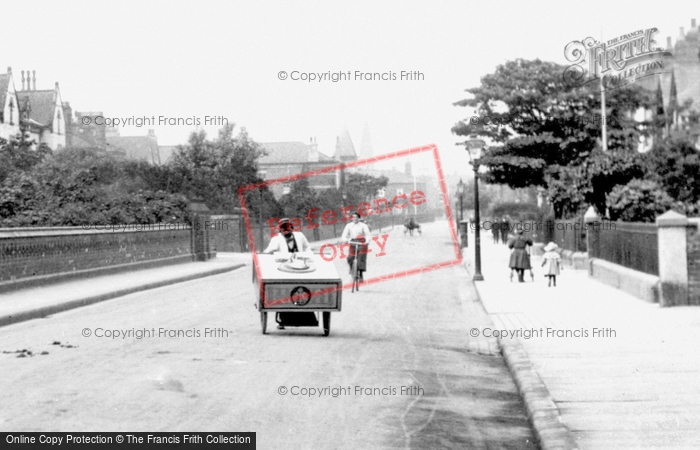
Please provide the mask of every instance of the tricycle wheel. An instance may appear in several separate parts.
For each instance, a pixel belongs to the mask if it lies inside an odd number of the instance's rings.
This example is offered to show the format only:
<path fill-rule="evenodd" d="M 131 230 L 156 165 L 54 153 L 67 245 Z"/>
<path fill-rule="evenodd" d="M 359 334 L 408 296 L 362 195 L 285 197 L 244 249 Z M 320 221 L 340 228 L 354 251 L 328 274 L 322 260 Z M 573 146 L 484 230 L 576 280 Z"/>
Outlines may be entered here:
<path fill-rule="evenodd" d="M 328 336 L 330 332 L 331 320 L 331 313 L 329 312 L 323 312 L 323 322 L 324 336 Z"/>
<path fill-rule="evenodd" d="M 265 311 L 260 311 L 261 319 L 262 334 L 266 334 L 267 320 L 267 312 Z"/>

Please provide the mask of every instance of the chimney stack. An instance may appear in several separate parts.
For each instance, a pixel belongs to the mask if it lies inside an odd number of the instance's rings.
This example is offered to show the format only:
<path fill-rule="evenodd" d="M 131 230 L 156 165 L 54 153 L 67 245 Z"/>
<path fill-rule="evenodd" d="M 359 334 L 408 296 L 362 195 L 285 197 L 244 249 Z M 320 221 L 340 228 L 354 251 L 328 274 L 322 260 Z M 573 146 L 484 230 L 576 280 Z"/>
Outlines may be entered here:
<path fill-rule="evenodd" d="M 685 37 L 684 28 L 685 27 L 680 27 L 680 35 L 681 37 Z"/>
<path fill-rule="evenodd" d="M 33 76 L 33 89 L 31 90 L 36 90 L 36 77 L 35 72 L 37 71 L 33 70 L 32 72 Z"/>
<path fill-rule="evenodd" d="M 12 68 L 9 66 L 8 65 L 7 73 L 11 75 L 12 73 Z"/>
<path fill-rule="evenodd" d="M 21 71 L 22 77 L 22 89 L 24 92 L 25 88 L 25 71 L 23 70 Z"/>
<path fill-rule="evenodd" d="M 316 143 L 316 140 L 313 136 L 310 140 L 308 159 L 309 162 L 318 162 L 319 160 L 319 156 L 318 147 Z"/>
<path fill-rule="evenodd" d="M 696 19 L 694 18 L 692 19 L 691 20 L 691 28 L 693 31 L 696 27 Z"/>

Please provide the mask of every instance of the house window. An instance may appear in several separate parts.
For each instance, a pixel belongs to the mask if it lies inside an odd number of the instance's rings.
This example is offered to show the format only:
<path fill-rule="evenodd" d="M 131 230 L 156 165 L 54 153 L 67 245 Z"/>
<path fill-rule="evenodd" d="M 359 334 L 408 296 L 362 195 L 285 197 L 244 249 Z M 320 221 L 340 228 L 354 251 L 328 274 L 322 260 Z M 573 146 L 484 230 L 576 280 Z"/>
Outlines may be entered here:
<path fill-rule="evenodd" d="M 13 120 L 13 118 L 14 114 L 13 114 L 15 106 L 12 98 L 10 98 L 9 103 L 9 119 L 10 125 L 14 125 Z"/>
<path fill-rule="evenodd" d="M 61 115 L 60 111 L 57 111 L 56 116 L 56 130 L 57 134 L 62 134 L 61 119 Z"/>
<path fill-rule="evenodd" d="M 282 190 L 282 194 L 285 195 L 290 193 L 291 191 L 291 186 L 289 183 L 285 183 L 283 186 Z"/>

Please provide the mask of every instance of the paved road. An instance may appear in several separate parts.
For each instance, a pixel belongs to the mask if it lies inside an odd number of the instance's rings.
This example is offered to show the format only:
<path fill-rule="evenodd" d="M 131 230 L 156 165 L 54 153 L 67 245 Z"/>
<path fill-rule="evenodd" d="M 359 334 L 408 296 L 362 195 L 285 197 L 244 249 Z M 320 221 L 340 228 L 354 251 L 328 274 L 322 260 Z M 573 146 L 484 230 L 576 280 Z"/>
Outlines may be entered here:
<path fill-rule="evenodd" d="M 469 341 L 469 326 L 485 325 L 486 315 L 472 302 L 462 268 L 453 267 L 363 287 L 360 293 L 344 292 L 343 312 L 333 314 L 331 336 L 323 337 L 320 329 L 272 330 L 269 335 L 262 336 L 248 267 L 238 271 L 139 293 L 40 319 L 0 328 L 0 431 L 257 431 L 259 449 L 343 449 L 536 448 L 514 385 L 500 357 Z M 369 257 L 369 276 L 450 260 L 454 256 L 445 222 L 425 225 L 423 237 L 404 237 L 399 229 L 390 232 L 384 257 Z M 193 337 L 106 338 L 102 330 L 180 330 Z M 319 396 L 298 395 L 310 388 L 329 388 Z M 345 261 L 337 261 L 344 277 L 349 281 Z M 214 330 L 214 336 L 204 336 L 207 329 Z M 91 337 L 80 335 L 88 327 Z"/>

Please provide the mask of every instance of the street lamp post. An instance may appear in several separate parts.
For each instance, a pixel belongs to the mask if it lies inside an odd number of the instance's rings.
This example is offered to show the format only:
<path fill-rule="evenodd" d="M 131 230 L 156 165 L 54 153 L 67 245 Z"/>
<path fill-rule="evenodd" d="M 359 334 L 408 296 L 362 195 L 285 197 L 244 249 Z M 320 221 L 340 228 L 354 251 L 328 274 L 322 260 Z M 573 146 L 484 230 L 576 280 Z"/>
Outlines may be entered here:
<path fill-rule="evenodd" d="M 457 191 L 459 195 L 460 207 L 460 213 L 459 220 L 462 221 L 463 219 L 463 202 L 464 184 L 461 177 L 457 187 Z"/>
<path fill-rule="evenodd" d="M 467 233 L 464 233 L 462 228 L 464 225 L 462 224 L 463 220 L 463 202 L 464 184 L 461 178 L 457 186 L 457 191 L 459 195 L 459 212 L 460 210 L 458 225 L 458 229 L 460 233 L 461 243 L 461 248 L 467 247 L 467 241 L 468 237 Z"/>
<path fill-rule="evenodd" d="M 473 278 L 474 281 L 483 281 L 484 278 L 481 272 L 480 236 L 480 221 L 478 181 L 478 175 L 479 159 L 481 155 L 481 150 L 487 145 L 484 141 L 472 135 L 465 143 L 468 153 L 470 157 L 470 161 L 473 167 L 475 180 L 474 185 L 475 220 L 475 272 Z"/>

